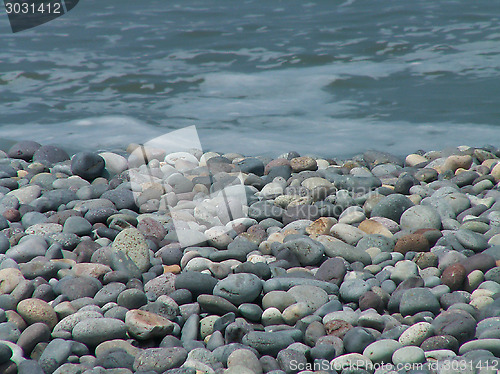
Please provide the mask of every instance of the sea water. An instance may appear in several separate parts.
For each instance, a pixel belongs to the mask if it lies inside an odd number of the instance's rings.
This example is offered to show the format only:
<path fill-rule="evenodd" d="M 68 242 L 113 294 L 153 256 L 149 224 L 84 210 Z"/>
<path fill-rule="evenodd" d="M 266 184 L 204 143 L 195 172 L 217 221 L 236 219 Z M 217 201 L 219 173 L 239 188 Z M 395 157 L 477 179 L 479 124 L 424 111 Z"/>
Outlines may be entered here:
<path fill-rule="evenodd" d="M 34 138 L 44 144 L 59 144 L 70 150 L 120 149 L 132 142 L 139 143 L 180 128 L 196 125 L 204 150 L 250 154 L 276 154 L 289 150 L 325 156 L 348 156 L 372 148 L 402 154 L 420 149 L 429 150 L 464 144 L 479 146 L 500 141 L 500 2 L 488 0 L 462 1 L 443 0 L 311 1 L 147 0 L 82 0 L 71 12 L 49 23 L 12 35 L 6 14 L 0 14 L 0 136 L 3 142 Z"/>

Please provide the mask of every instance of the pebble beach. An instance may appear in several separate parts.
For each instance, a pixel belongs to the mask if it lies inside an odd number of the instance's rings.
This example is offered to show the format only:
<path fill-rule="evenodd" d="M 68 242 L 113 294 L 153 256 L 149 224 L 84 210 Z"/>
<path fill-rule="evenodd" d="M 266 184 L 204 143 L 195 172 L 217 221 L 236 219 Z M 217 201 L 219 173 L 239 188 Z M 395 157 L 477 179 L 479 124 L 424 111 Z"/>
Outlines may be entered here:
<path fill-rule="evenodd" d="M 0 152 L 0 374 L 266 374 L 317 373 L 496 374 L 500 368 L 500 149 L 493 146 L 478 148 L 463 146 L 443 150 L 417 151 L 402 158 L 382 151 L 367 151 L 348 159 L 312 157 L 291 151 L 276 158 L 200 151 L 172 152 L 132 144 L 121 152 L 80 152 L 73 155 L 56 146 L 24 140 Z M 230 195 L 239 186 L 244 198 Z"/>

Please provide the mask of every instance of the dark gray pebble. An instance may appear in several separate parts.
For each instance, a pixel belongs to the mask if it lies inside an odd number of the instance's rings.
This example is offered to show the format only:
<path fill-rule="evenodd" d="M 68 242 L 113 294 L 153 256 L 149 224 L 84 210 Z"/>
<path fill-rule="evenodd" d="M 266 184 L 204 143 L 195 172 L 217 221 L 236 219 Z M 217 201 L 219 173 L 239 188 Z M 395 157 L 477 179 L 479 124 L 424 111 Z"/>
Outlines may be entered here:
<path fill-rule="evenodd" d="M 74 175 L 78 175 L 82 178 L 90 181 L 102 175 L 105 167 L 105 162 L 103 158 L 97 154 L 92 152 L 79 152 L 74 155 L 71 160 L 71 170 Z"/>
<path fill-rule="evenodd" d="M 210 275 L 198 272 L 192 271 L 188 271 L 177 275 L 175 279 L 175 287 L 177 290 L 182 289 L 186 289 L 190 291 L 193 295 L 208 294 L 212 294 L 213 290 L 217 283 L 216 279 Z"/>
<path fill-rule="evenodd" d="M 256 349 L 259 353 L 267 355 L 275 356 L 283 349 L 287 348 L 290 344 L 294 343 L 294 339 L 289 335 L 282 332 L 273 332 L 251 331 L 242 338 L 242 343 Z"/>

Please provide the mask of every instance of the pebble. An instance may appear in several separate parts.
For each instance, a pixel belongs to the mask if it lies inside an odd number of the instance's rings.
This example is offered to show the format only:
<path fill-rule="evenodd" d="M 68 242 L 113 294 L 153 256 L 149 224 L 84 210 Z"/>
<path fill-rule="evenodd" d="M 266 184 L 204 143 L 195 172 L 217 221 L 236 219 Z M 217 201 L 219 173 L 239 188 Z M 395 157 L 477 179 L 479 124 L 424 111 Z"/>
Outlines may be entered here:
<path fill-rule="evenodd" d="M 340 295 L 343 300 L 347 302 L 358 302 L 362 295 L 363 295 L 371 289 L 370 285 L 366 282 L 361 279 L 355 279 L 351 280 L 345 280 L 342 284 L 340 288 Z"/>
<path fill-rule="evenodd" d="M 139 310 L 131 310 L 126 313 L 125 320 L 125 324 L 128 334 L 136 339 L 145 340 L 153 338 L 161 338 L 173 331 L 174 327 L 173 323 L 168 319 L 147 311 Z"/>
<path fill-rule="evenodd" d="M 126 339 L 126 327 L 124 322 L 118 319 L 112 318 L 92 318 L 90 319 L 85 319 L 77 323 L 73 328 L 71 333 L 74 340 L 85 344 L 89 346 L 94 347 L 107 340 L 120 339 Z"/>
<path fill-rule="evenodd" d="M 392 356 L 392 361 L 395 365 L 414 364 L 422 363 L 426 361 L 425 354 L 423 350 L 419 347 L 413 346 L 408 346 L 397 349 Z"/>
<path fill-rule="evenodd" d="M 114 240 L 112 246 L 114 250 L 121 251 L 125 253 L 137 266 L 142 273 L 148 270 L 150 266 L 150 262 L 149 247 L 143 234 L 138 230 L 134 228 L 128 228 L 119 233 Z"/>
<path fill-rule="evenodd" d="M 42 145 L 34 141 L 28 141 L 21 141 L 15 144 L 9 149 L 7 153 L 10 158 L 21 159 L 26 161 L 30 161 L 35 153 Z"/>
<path fill-rule="evenodd" d="M 368 345 L 363 351 L 363 355 L 369 359 L 374 363 L 388 363 L 392 361 L 392 357 L 395 351 L 396 351 L 404 346 L 400 342 L 390 339 L 382 339 L 374 342 Z"/>
<path fill-rule="evenodd" d="M 371 213 L 371 217 L 383 217 L 388 218 L 394 221 L 399 223 L 401 217 L 404 212 L 415 204 L 405 196 L 400 194 L 393 194 L 384 198 L 372 209 Z"/>
<path fill-rule="evenodd" d="M 19 284 L 24 278 L 24 277 L 21 271 L 15 268 L 6 268 L 0 270 L 0 294 L 10 294 Z"/>
<path fill-rule="evenodd" d="M 43 145 L 34 152 L 33 157 L 33 162 L 48 163 L 49 165 L 58 163 L 64 161 L 69 160 L 69 156 L 66 151 L 56 146 L 48 145 Z"/>
<path fill-rule="evenodd" d="M 104 159 L 105 163 L 105 169 L 111 174 L 119 174 L 127 169 L 128 165 L 127 159 L 124 157 L 115 153 L 109 152 L 103 152 L 98 154 Z"/>
<path fill-rule="evenodd" d="M 414 315 L 420 312 L 428 311 L 434 314 L 438 314 L 440 309 L 440 305 L 438 300 L 434 294 L 428 289 L 424 288 L 415 288 L 405 291 L 402 295 L 399 308 L 400 312 L 403 316 Z"/>
<path fill-rule="evenodd" d="M 268 355 L 275 356 L 282 350 L 286 348 L 294 342 L 293 338 L 289 335 L 282 332 L 273 332 L 251 331 L 244 336 L 242 340 L 243 344 L 245 344 L 255 349 L 260 353 L 264 355 Z"/>
<path fill-rule="evenodd" d="M 405 230 L 434 229 L 441 230 L 441 219 L 436 209 L 430 206 L 421 205 L 417 205 L 409 208 L 401 215 L 401 228 Z"/>
<path fill-rule="evenodd" d="M 324 247 L 324 252 L 327 256 L 331 258 L 340 257 L 344 259 L 350 263 L 359 261 L 366 265 L 371 264 L 371 257 L 365 250 L 355 247 L 344 242 L 342 240 L 327 236 L 322 235 L 316 238 Z"/>
<path fill-rule="evenodd" d="M 322 257 L 324 253 L 325 249 L 322 244 L 307 237 L 288 241 L 284 243 L 280 246 L 280 250 L 286 249 L 295 254 L 301 265 L 305 266 L 310 265 L 314 265 L 318 264 Z"/>
<path fill-rule="evenodd" d="M 45 323 L 51 330 L 57 324 L 58 320 L 57 316 L 52 306 L 46 302 L 42 300 L 34 298 L 29 298 L 21 301 L 17 306 L 17 311 L 22 318 L 30 325 L 40 322 Z"/>
<path fill-rule="evenodd" d="M 79 152 L 74 155 L 71 160 L 71 170 L 73 174 L 81 177 L 86 180 L 93 180 L 101 175 L 104 170 L 105 166 L 105 160 L 99 155 L 95 153 L 89 152 Z"/>
<path fill-rule="evenodd" d="M 257 374 L 262 374 L 263 372 L 262 365 L 256 355 L 251 351 L 247 349 L 237 349 L 231 353 L 228 357 L 227 362 L 227 367 L 230 368 L 240 366 L 249 369 L 252 373 Z"/>
<path fill-rule="evenodd" d="M 434 333 L 434 328 L 431 323 L 425 322 L 420 322 L 411 326 L 402 333 L 398 340 L 402 345 L 406 346 L 411 345 L 420 346 L 427 338 L 431 337 Z"/>
<path fill-rule="evenodd" d="M 167 370 L 178 367 L 187 359 L 187 351 L 181 347 L 172 347 L 170 348 L 149 348 L 144 350 L 135 357 L 133 368 L 136 371 L 146 372 L 151 371 L 159 373 L 162 373 Z"/>
<path fill-rule="evenodd" d="M 462 289 L 465 280 L 467 275 L 467 272 L 464 266 L 459 263 L 451 265 L 446 268 L 441 275 L 441 282 L 449 287 L 451 291 L 455 291 L 461 289 Z"/>
<path fill-rule="evenodd" d="M 445 311 L 439 314 L 432 322 L 436 335 L 450 335 L 457 339 L 459 343 L 464 342 L 473 338 L 475 334 L 477 321 L 468 312 L 461 310 L 453 310 L 449 311 Z"/>
<path fill-rule="evenodd" d="M 218 282 L 213 291 L 213 295 L 222 297 L 234 304 L 237 305 L 254 301 L 259 295 L 262 289 L 262 281 L 254 274 L 243 273 L 241 274 L 232 274 L 223 280 Z"/>

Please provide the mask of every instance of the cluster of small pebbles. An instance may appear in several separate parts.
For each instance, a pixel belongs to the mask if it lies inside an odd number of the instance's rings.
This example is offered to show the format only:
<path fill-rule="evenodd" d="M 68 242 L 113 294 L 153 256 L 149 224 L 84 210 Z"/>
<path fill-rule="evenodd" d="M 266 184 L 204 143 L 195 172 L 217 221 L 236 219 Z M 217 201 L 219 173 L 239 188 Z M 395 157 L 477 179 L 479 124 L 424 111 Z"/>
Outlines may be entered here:
<path fill-rule="evenodd" d="M 348 160 L 309 157 L 290 152 L 275 159 L 193 150 L 168 154 L 160 149 L 131 145 L 126 151 L 70 154 L 57 147 L 24 140 L 0 155 L 0 374 L 167 374 L 414 373 L 498 373 L 500 349 L 500 150 L 494 147 L 474 148 L 465 146 L 441 151 L 420 151 L 402 158 L 383 152 L 369 151 Z M 209 200 L 210 193 L 241 180 L 246 200 L 237 218 L 224 213 L 220 200 Z M 132 180 L 132 172 L 147 170 L 151 180 Z"/>

